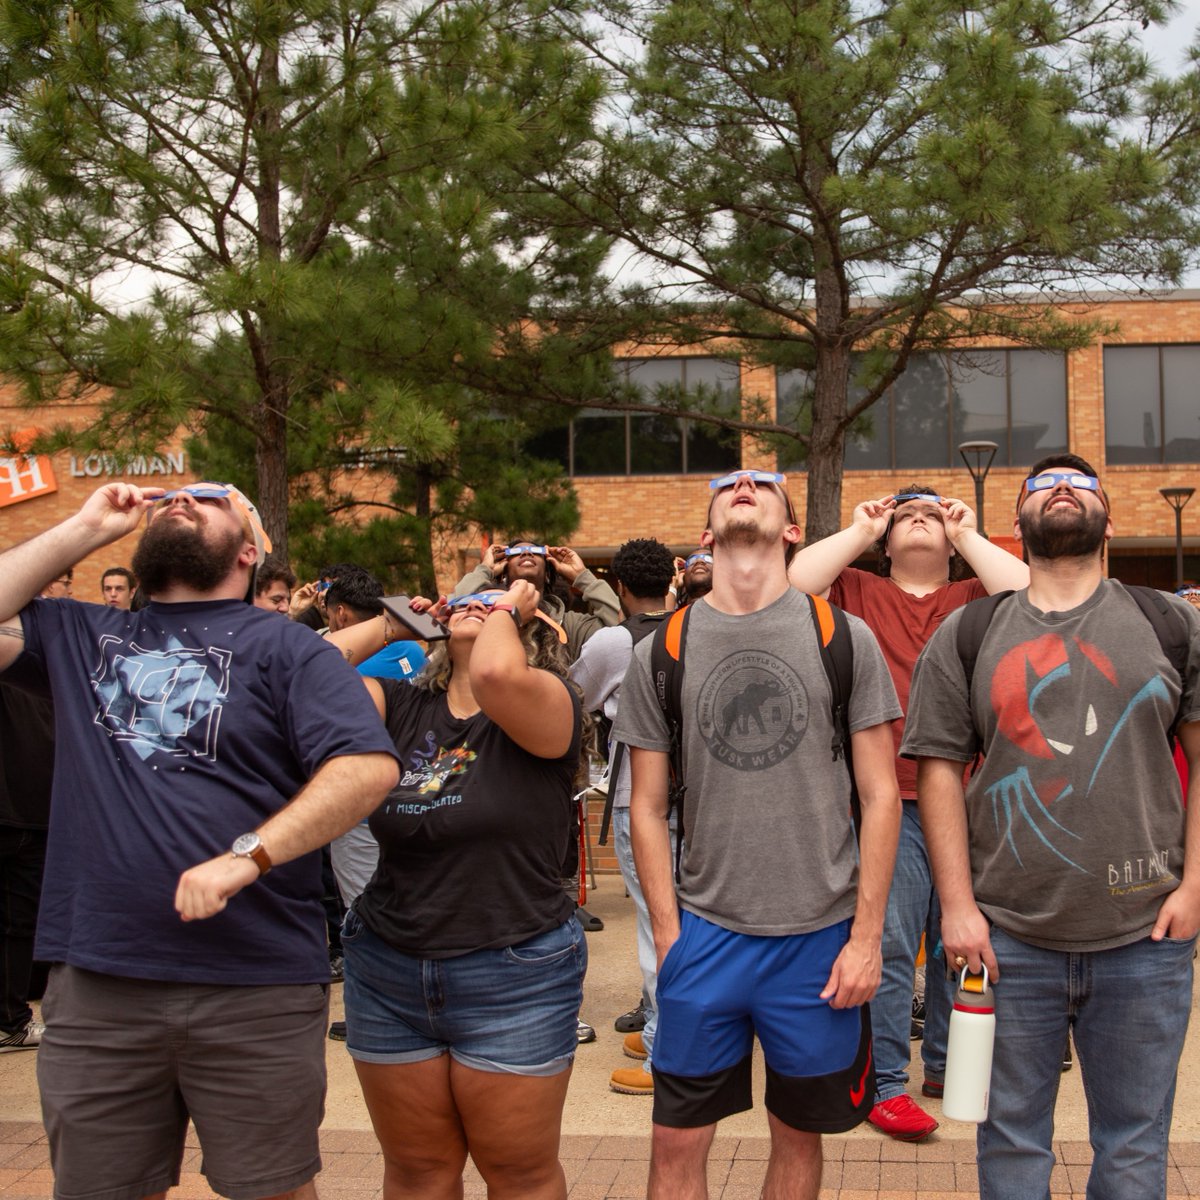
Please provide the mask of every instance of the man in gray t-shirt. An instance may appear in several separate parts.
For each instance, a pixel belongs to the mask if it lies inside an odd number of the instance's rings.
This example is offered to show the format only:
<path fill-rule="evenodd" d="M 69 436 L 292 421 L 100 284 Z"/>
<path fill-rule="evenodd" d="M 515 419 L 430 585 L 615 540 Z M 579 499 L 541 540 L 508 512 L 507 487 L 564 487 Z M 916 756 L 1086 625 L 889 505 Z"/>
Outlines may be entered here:
<path fill-rule="evenodd" d="M 856 852 L 845 763 L 834 760 L 830 695 L 808 599 L 788 585 L 786 562 L 800 536 L 780 474 L 741 470 L 715 481 L 703 545 L 713 549 L 713 589 L 693 606 L 679 669 L 683 670 L 682 716 L 686 833 L 677 900 L 667 826 L 668 731 L 650 675 L 651 639 L 640 642 L 623 684 L 614 737 L 632 748 L 631 824 L 634 855 L 650 915 L 659 965 L 651 1197 L 704 1195 L 707 1151 L 718 1119 L 749 1107 L 752 1037 L 763 1043 L 772 1134 L 772 1173 L 786 1172 L 796 1195 L 816 1197 L 821 1180 L 821 1133 L 845 1130 L 864 1120 L 874 1099 L 866 1008 L 880 980 L 880 938 L 900 816 L 889 723 L 901 714 L 882 655 L 864 623 L 847 617 L 855 661 L 849 716 L 855 775 L 862 805 L 861 853 Z"/>
<path fill-rule="evenodd" d="M 1200 624 L 1195 609 L 1171 597 L 1165 617 L 1190 647 L 1183 679 L 1167 659 L 1154 628 L 1127 590 L 1102 577 L 1102 548 L 1112 531 L 1108 501 L 1090 465 L 1070 454 L 1037 463 L 1022 492 L 1016 527 L 1030 565 L 1030 586 L 998 604 L 980 644 L 969 688 L 957 638 L 969 606 L 951 615 L 928 643 L 916 667 L 901 753 L 919 760 L 918 800 L 941 903 L 946 958 L 976 973 L 985 965 L 995 985 L 996 1037 L 988 1119 L 978 1130 L 980 1192 L 1000 1199 L 1049 1195 L 1054 1098 L 1069 1024 L 1087 1084 L 1094 1160 L 1087 1194 L 1094 1199 L 1165 1195 L 1166 1146 L 1177 1066 L 1190 1011 L 1193 949 L 1200 922 L 1200 834 L 1190 828 L 1200 807 Z M 1175 717 L 1193 779 L 1187 815 L 1168 735 Z M 963 794 L 963 766 L 979 752 L 986 756 Z"/>

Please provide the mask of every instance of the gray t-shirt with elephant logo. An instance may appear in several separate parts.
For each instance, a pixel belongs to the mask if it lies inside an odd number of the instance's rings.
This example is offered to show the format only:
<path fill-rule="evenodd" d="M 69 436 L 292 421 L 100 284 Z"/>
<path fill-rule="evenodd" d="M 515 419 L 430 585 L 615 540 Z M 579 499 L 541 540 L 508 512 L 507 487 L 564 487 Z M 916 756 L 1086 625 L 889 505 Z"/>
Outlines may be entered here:
<path fill-rule="evenodd" d="M 773 936 L 812 932 L 853 916 L 856 901 L 857 851 L 849 804 L 849 777 L 843 761 L 833 761 L 831 699 L 807 597 L 792 588 L 764 609 L 741 617 L 719 612 L 702 599 L 692 609 L 683 657 L 683 749 L 686 779 L 685 842 L 678 893 L 683 908 L 737 933 Z M 851 733 L 896 719 L 902 715 L 886 665 L 873 635 L 860 619 L 847 616 L 854 650 L 854 682 L 849 708 Z M 651 638 L 639 643 L 622 688 L 614 737 L 635 748 L 668 751 L 668 730 L 650 677 Z"/>

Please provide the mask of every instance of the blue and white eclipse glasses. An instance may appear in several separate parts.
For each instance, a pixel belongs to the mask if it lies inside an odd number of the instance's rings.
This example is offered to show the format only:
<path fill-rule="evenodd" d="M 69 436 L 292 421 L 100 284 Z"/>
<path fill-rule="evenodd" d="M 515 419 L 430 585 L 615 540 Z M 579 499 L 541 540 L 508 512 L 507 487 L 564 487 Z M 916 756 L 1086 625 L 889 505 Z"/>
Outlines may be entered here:
<path fill-rule="evenodd" d="M 202 485 L 187 485 L 168 491 L 154 502 L 160 504 L 168 501 L 179 494 L 184 493 L 198 499 L 214 499 L 225 498 L 231 495 L 234 490 L 230 487 L 206 484 Z"/>
<path fill-rule="evenodd" d="M 741 478 L 748 478 L 757 484 L 768 484 L 785 485 L 786 479 L 783 474 L 758 470 L 739 470 L 710 481 L 709 486 L 711 490 L 719 490 L 735 485 Z"/>
<path fill-rule="evenodd" d="M 916 500 L 923 501 L 934 504 L 940 504 L 943 498 L 938 495 L 914 492 L 895 495 L 893 499 L 896 505 L 906 502 Z"/>
<path fill-rule="evenodd" d="M 520 543 L 504 548 L 504 558 L 510 558 L 528 555 L 532 555 L 545 558 L 548 552 L 547 546 L 524 543 Z"/>
<path fill-rule="evenodd" d="M 505 593 L 498 591 L 496 592 L 479 592 L 453 598 L 447 601 L 447 606 L 452 612 L 466 607 L 475 602 L 489 608 L 493 606 L 502 599 Z"/>
<path fill-rule="evenodd" d="M 1066 471 L 1051 471 L 1026 479 L 1026 490 L 1031 493 L 1036 491 L 1050 489 L 1064 482 L 1074 489 L 1093 491 L 1099 491 L 1100 485 L 1097 478 L 1079 473 Z"/>
<path fill-rule="evenodd" d="M 713 558 L 711 554 L 706 552 L 698 552 L 693 554 L 686 559 L 684 569 L 688 571 L 696 562 L 703 562 L 711 565 L 713 562 Z"/>

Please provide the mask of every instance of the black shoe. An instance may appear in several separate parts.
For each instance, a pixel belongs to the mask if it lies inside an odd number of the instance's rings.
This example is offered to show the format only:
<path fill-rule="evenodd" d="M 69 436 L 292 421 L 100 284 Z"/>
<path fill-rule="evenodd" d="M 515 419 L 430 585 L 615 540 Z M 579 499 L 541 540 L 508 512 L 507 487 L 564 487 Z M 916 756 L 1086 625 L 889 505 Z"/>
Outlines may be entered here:
<path fill-rule="evenodd" d="M 342 956 L 338 955 L 330 959 L 330 974 L 331 982 L 342 982 L 344 978 L 344 960 Z"/>
<path fill-rule="evenodd" d="M 923 1031 L 925 1020 L 925 1007 L 924 998 L 913 993 L 910 1029 L 910 1040 L 921 1040 L 923 1036 Z"/>
<path fill-rule="evenodd" d="M 644 1001 L 640 1001 L 636 1008 L 618 1017 L 614 1022 L 614 1029 L 623 1034 L 643 1031 L 647 1018 L 646 1006 Z"/>
<path fill-rule="evenodd" d="M 1061 1069 L 1063 1073 L 1071 1070 L 1073 1065 L 1072 1047 L 1069 1038 L 1063 1058 Z"/>
<path fill-rule="evenodd" d="M 597 1035 L 595 1029 L 580 1018 L 577 1018 L 577 1044 L 584 1044 L 596 1041 Z"/>
<path fill-rule="evenodd" d="M 347 1027 L 345 1021 L 336 1021 L 331 1024 L 328 1034 L 329 1039 L 344 1042 L 347 1040 Z"/>
<path fill-rule="evenodd" d="M 604 923 L 600 918 L 591 913 L 582 906 L 577 906 L 576 913 L 576 917 L 585 932 L 597 932 L 604 929 Z"/>

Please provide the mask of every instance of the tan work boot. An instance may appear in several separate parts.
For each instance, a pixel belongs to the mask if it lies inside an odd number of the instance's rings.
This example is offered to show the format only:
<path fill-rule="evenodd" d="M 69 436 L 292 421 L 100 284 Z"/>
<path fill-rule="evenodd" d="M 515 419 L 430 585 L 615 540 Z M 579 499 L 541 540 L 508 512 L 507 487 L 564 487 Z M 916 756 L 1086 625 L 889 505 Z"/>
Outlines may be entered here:
<path fill-rule="evenodd" d="M 640 1061 L 646 1060 L 648 1056 L 640 1031 L 627 1034 L 623 1040 L 623 1053 L 628 1057 Z"/>
<path fill-rule="evenodd" d="M 653 1095 L 653 1074 L 640 1067 L 614 1069 L 610 1078 L 610 1089 L 616 1092 L 629 1095 Z"/>

